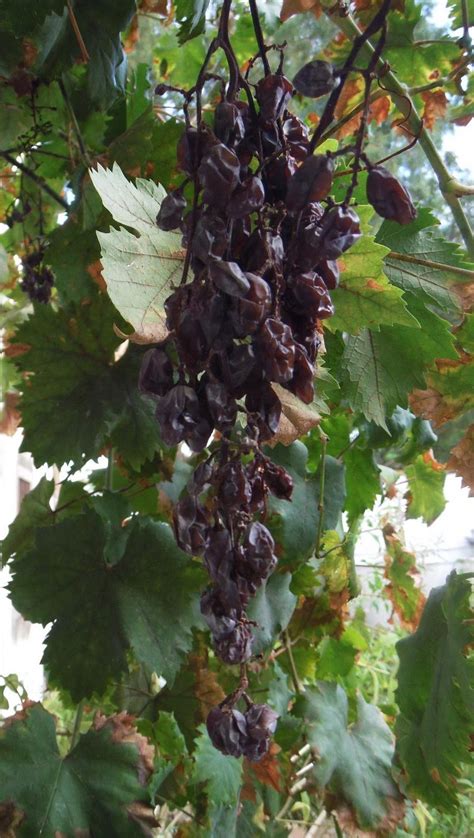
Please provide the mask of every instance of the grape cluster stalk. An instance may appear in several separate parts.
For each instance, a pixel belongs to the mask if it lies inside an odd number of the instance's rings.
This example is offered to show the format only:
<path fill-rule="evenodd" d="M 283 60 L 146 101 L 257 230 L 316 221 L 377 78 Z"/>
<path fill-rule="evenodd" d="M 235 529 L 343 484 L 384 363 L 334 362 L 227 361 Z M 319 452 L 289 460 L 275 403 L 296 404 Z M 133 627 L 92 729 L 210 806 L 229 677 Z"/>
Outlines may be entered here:
<path fill-rule="evenodd" d="M 259 51 L 250 66 L 260 61 L 264 75 L 254 84 L 241 74 L 229 37 L 230 0 L 223 3 L 217 37 L 212 41 L 195 86 L 189 91 L 181 90 L 186 126 L 178 145 L 177 158 L 184 182 L 163 199 L 156 222 L 161 230 L 181 229 L 186 253 L 182 281 L 165 302 L 169 337 L 145 354 L 138 385 L 156 400 L 156 415 L 164 443 L 172 447 L 185 442 L 194 453 L 204 452 L 214 434 L 211 454 L 199 462 L 173 512 L 176 544 L 192 557 L 200 556 L 209 575 L 209 586 L 201 596 L 201 612 L 211 632 L 214 652 L 225 664 L 240 666 L 239 686 L 208 714 L 207 727 L 213 745 L 225 754 L 257 761 L 266 755 L 278 716 L 269 706 L 255 703 L 249 698 L 246 665 L 253 655 L 254 625 L 245 612 L 250 601 L 276 567 L 275 542 L 266 524 L 268 495 L 291 502 L 293 480 L 285 469 L 274 464 L 263 448 L 278 432 L 282 405 L 272 385 L 277 384 L 308 405 L 313 401 L 320 322 L 334 313 L 330 293 L 339 283 L 338 258 L 361 237 L 359 218 L 350 202 L 362 156 L 363 130 L 352 149 L 355 175 L 342 204 L 330 198 L 338 153 L 315 153 L 305 124 L 288 109 L 295 91 L 314 98 L 331 94 L 341 86 L 341 76 L 330 63 L 315 60 L 301 69 L 293 83 L 283 74 L 283 48 L 276 48 L 280 66 L 272 72 L 254 1 L 250 3 Z M 383 166 L 371 166 L 365 158 L 369 172 L 368 197 L 380 214 L 407 223 L 415 212 L 407 192 Z M 209 81 L 220 84 L 221 96 L 214 110 L 212 126 L 202 118 L 202 89 Z M 206 69 L 215 51 L 224 51 L 230 75 L 226 81 Z M 163 96 L 171 89 L 161 84 L 156 93 Z"/>

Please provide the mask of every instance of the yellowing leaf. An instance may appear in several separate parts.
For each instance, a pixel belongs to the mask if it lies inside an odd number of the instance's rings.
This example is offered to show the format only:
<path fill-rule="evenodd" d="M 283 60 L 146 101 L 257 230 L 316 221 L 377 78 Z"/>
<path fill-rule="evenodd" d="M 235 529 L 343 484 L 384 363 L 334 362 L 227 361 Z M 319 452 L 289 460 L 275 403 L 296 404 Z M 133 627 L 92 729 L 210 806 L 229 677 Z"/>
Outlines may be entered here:
<path fill-rule="evenodd" d="M 280 16 L 281 21 L 284 22 L 292 16 L 310 11 L 318 18 L 322 15 L 322 9 L 319 0 L 283 0 Z"/>
<path fill-rule="evenodd" d="M 454 471 L 462 477 L 464 482 L 470 489 L 472 495 L 474 492 L 474 425 L 470 425 L 465 434 L 458 444 L 453 449 L 450 458 L 447 463 L 447 469 Z"/>
<path fill-rule="evenodd" d="M 385 591 L 391 602 L 394 610 L 403 626 L 412 630 L 416 629 L 425 603 L 425 596 L 415 582 L 415 578 L 418 574 L 415 556 L 404 548 L 400 540 L 391 526 L 387 525 L 383 531 L 386 548 L 385 563 L 385 576 L 388 581 Z"/>
<path fill-rule="evenodd" d="M 156 216 L 166 192 L 161 185 L 157 185 L 152 181 L 138 178 L 135 185 L 126 178 L 118 165 L 114 164 L 113 169 L 107 170 L 99 165 L 97 170 L 90 170 L 91 179 L 105 206 L 111 213 L 115 221 L 133 229 L 135 234 L 122 226 L 107 233 L 97 232 L 102 252 L 103 274 L 111 300 L 122 315 L 135 328 L 135 334 L 129 337 L 139 343 L 154 342 L 164 339 L 168 332 L 165 321 L 164 303 L 181 276 L 184 254 L 179 233 L 160 231 L 156 225 Z"/>

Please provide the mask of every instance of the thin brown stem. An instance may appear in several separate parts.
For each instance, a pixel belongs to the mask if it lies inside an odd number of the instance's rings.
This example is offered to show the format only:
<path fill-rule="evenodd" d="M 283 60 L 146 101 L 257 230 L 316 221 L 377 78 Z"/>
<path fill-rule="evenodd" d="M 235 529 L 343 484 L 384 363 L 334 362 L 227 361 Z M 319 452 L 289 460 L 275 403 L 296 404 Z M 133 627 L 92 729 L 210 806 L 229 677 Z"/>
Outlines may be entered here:
<path fill-rule="evenodd" d="M 263 65 L 265 77 L 271 73 L 270 65 L 268 61 L 267 52 L 260 23 L 258 9 L 256 0 L 249 0 L 250 9 L 252 18 L 253 26 L 260 56 Z"/>
<path fill-rule="evenodd" d="M 4 158 L 10 165 L 14 166 L 34 182 L 47 194 L 66 211 L 69 211 L 69 206 L 66 201 L 49 186 L 43 179 L 27 166 L 6 151 L 0 151 L 0 156 Z"/>
<path fill-rule="evenodd" d="M 396 260 L 408 263 L 415 264 L 441 271 L 447 271 L 474 280 L 474 271 L 430 260 L 425 259 L 402 253 L 392 251 L 384 258 L 389 259 L 396 259 Z"/>
<path fill-rule="evenodd" d="M 287 630 L 283 631 L 283 638 L 286 651 L 288 655 L 290 666 L 292 679 L 294 688 L 296 693 L 300 695 L 304 692 L 304 687 L 299 678 L 292 651 L 291 645 L 291 641 Z"/>
<path fill-rule="evenodd" d="M 70 23 L 75 35 L 81 54 L 82 59 L 84 63 L 88 63 L 90 59 L 88 51 L 81 33 L 72 5 L 71 0 L 67 0 L 67 6 Z"/>

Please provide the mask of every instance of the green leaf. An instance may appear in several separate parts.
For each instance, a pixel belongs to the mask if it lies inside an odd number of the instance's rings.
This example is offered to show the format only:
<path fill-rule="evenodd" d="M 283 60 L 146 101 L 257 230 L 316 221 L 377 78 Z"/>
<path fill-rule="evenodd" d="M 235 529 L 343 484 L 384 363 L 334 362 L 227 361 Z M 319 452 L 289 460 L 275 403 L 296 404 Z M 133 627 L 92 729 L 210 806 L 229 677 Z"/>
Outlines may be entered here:
<path fill-rule="evenodd" d="M 446 503 L 444 495 L 445 470 L 428 453 L 417 457 L 405 470 L 409 483 L 409 501 L 407 511 L 408 517 L 414 518 L 421 517 L 429 524 L 438 517 L 444 509 Z"/>
<path fill-rule="evenodd" d="M 25 815 L 17 834 L 23 838 L 55 838 L 60 834 L 66 838 L 75 838 L 78 834 L 118 835 L 128 838 L 139 838 L 144 835 L 140 825 L 129 817 L 127 807 L 135 801 L 148 799 L 143 780 L 147 773 L 143 756 L 144 740 L 131 727 L 127 729 L 126 741 L 121 741 L 120 725 L 114 724 L 114 716 L 99 729 L 91 728 L 66 757 L 61 758 L 57 744 L 54 718 L 37 704 L 22 712 L 23 718 L 14 721 L 5 729 L 0 741 L 0 804 L 11 800 Z"/>
<path fill-rule="evenodd" d="M 223 805 L 235 807 L 238 801 L 242 777 L 242 758 L 238 759 L 221 754 L 212 744 L 205 728 L 200 726 L 200 735 L 196 741 L 196 748 L 194 752 L 195 766 L 193 778 L 196 783 L 206 783 L 208 796 L 215 806 Z"/>
<path fill-rule="evenodd" d="M 156 226 L 156 217 L 165 194 L 163 187 L 149 180 L 137 179 L 136 185 L 127 180 L 118 165 L 114 164 L 112 170 L 106 170 L 99 165 L 97 171 L 90 170 L 91 179 L 105 206 L 119 224 L 124 224 L 136 231 L 139 235 L 135 235 L 123 227 L 111 229 L 109 233 L 97 233 L 102 253 L 103 273 L 111 300 L 125 319 L 132 324 L 141 342 L 153 342 L 163 339 L 168 333 L 165 321 L 164 302 L 171 293 L 173 283 L 177 283 L 181 275 L 183 260 L 180 234 L 173 232 L 164 232 Z"/>
<path fill-rule="evenodd" d="M 6 537 L 1 544 L 3 563 L 6 563 L 13 554 L 23 552 L 33 547 L 36 528 L 51 526 L 66 517 L 76 514 L 80 508 L 80 501 L 85 501 L 88 497 L 81 482 L 62 482 L 56 510 L 52 510 L 50 504 L 55 488 L 54 481 L 43 477 L 35 488 L 33 489 L 23 498 L 19 513 L 10 526 Z"/>
<path fill-rule="evenodd" d="M 460 276 L 450 269 L 454 267 L 469 268 L 464 262 L 458 245 L 451 243 L 439 236 L 433 226 L 438 223 L 428 210 L 420 210 L 417 219 L 407 226 L 401 226 L 391 221 L 384 221 L 377 234 L 376 241 L 389 248 L 391 252 L 385 259 L 385 271 L 391 282 L 402 290 L 416 292 L 426 302 L 434 302 L 446 313 L 458 314 L 461 308 L 460 301 L 453 289 L 453 283 L 460 281 Z M 411 261 L 403 261 L 403 256 L 420 260 L 439 263 L 442 267 L 435 268 L 431 265 L 421 264 Z"/>
<path fill-rule="evenodd" d="M 107 564 L 104 553 L 111 539 L 102 519 L 90 509 L 85 514 L 67 520 L 53 528 L 38 530 L 35 547 L 29 552 L 17 555 L 12 564 L 11 598 L 14 605 L 26 618 L 44 624 L 53 623 L 48 635 L 43 660 L 52 681 L 70 692 L 74 700 L 104 691 L 110 678 L 118 678 L 127 668 L 126 652 L 130 647 L 140 662 L 172 683 L 191 644 L 191 628 L 199 622 L 197 598 L 203 582 L 201 571 L 176 547 L 169 525 L 149 520 L 132 522 L 127 526 L 128 538 L 123 555 L 114 565 Z"/>
<path fill-rule="evenodd" d="M 176 18 L 180 26 L 178 37 L 179 43 L 183 44 L 187 41 L 199 35 L 204 31 L 205 25 L 205 16 L 207 8 L 209 4 L 209 0 L 177 0 L 176 5 Z"/>
<path fill-rule="evenodd" d="M 424 595 L 414 579 L 418 576 L 415 555 L 404 548 L 400 540 L 391 530 L 389 524 L 383 531 L 386 549 L 385 561 L 385 576 L 388 581 L 385 591 L 393 606 L 394 611 L 398 616 L 403 626 L 413 629 L 417 624 L 420 612 L 425 600 Z"/>
<path fill-rule="evenodd" d="M 422 326 L 420 331 L 401 326 L 393 327 L 381 327 L 379 333 L 366 329 L 357 336 L 350 336 L 347 341 L 342 362 L 345 378 L 344 392 L 354 410 L 362 412 L 368 420 L 372 420 L 387 430 L 386 417 L 397 405 L 406 406 L 408 393 L 415 387 L 424 385 L 428 366 L 438 357 L 455 358 L 456 354 L 453 345 L 453 338 L 449 331 L 448 324 L 424 306 L 413 294 L 406 298 L 410 308 Z"/>
<path fill-rule="evenodd" d="M 139 351 L 133 347 L 114 365 L 114 352 L 120 341 L 113 331 L 114 310 L 105 296 L 96 294 L 82 304 L 54 311 L 51 307 L 38 305 L 33 316 L 20 327 L 14 340 L 31 348 L 15 357 L 16 366 L 29 376 L 24 384 L 21 402 L 22 419 L 25 435 L 21 449 L 32 452 L 37 465 L 72 462 L 79 464 L 88 459 L 95 458 L 111 439 L 124 459 L 133 466 L 139 466 L 159 448 L 160 443 L 153 403 L 138 392 Z"/>
<path fill-rule="evenodd" d="M 50 265 L 55 275 L 55 283 L 62 303 L 66 304 L 72 302 L 79 303 L 90 294 L 93 287 L 91 276 L 86 269 L 100 258 L 100 250 L 95 232 L 90 230 L 82 230 L 79 224 L 70 219 L 63 225 L 56 228 L 50 236 L 46 259 L 47 264 Z"/>
<path fill-rule="evenodd" d="M 470 736 L 474 711 L 474 660 L 468 658 L 468 650 L 474 641 L 474 630 L 470 605 L 471 586 L 466 576 L 457 575 L 453 570 L 444 585 L 431 591 L 416 632 L 398 642 L 397 649 L 400 660 L 396 698 L 401 711 L 396 724 L 398 758 L 403 768 L 403 779 L 411 795 L 418 796 L 436 807 L 453 808 L 456 804 L 461 763 L 469 761 Z"/>
<path fill-rule="evenodd" d="M 277 445 L 268 453 L 273 461 L 287 469 L 293 478 L 294 484 L 291 502 L 272 499 L 270 505 L 271 512 L 276 515 L 271 520 L 272 530 L 277 544 L 283 552 L 282 557 L 283 564 L 297 564 L 303 562 L 312 555 L 316 542 L 319 518 L 320 478 L 320 470 L 315 474 L 309 474 L 306 469 L 308 450 L 302 442 L 298 441 L 289 446 Z M 333 457 L 327 456 L 325 462 L 324 517 L 324 528 L 332 530 L 336 527 L 343 507 L 345 496 L 345 467 Z"/>
<path fill-rule="evenodd" d="M 392 735 L 379 710 L 374 706 L 366 703 L 360 694 L 357 699 L 357 719 L 349 725 L 349 713 L 347 694 L 338 684 L 320 681 L 315 687 L 306 690 L 305 694 L 297 699 L 295 711 L 297 716 L 304 719 L 308 741 L 318 755 L 312 774 L 318 786 L 329 790 L 345 800 L 354 811 L 360 827 L 375 828 L 382 822 L 392 799 L 398 800 L 399 794 L 391 776 L 391 765 L 393 754 L 393 744 Z"/>
<path fill-rule="evenodd" d="M 344 454 L 342 458 L 346 467 L 346 482 L 347 496 L 345 506 L 351 520 L 364 513 L 367 509 L 371 509 L 375 501 L 377 494 L 381 492 L 380 471 L 375 461 L 373 453 L 369 448 L 364 448 L 356 444 L 350 447 Z"/>
<path fill-rule="evenodd" d="M 258 624 L 253 630 L 254 638 L 253 653 L 258 654 L 272 646 L 277 635 L 287 627 L 296 606 L 297 598 L 290 590 L 291 574 L 274 573 L 258 590 L 256 596 L 252 599 L 248 609 L 248 616 Z"/>
<path fill-rule="evenodd" d="M 358 334 L 363 327 L 370 327 L 377 330 L 380 325 L 401 324 L 410 327 L 415 327 L 419 325 L 413 315 L 407 310 L 402 291 L 389 282 L 383 271 L 383 259 L 389 253 L 388 249 L 376 243 L 372 236 L 363 236 L 348 253 L 344 255 L 340 287 L 334 290 L 331 295 L 335 306 L 335 315 L 327 324 L 331 330 L 345 331 L 351 334 Z"/>

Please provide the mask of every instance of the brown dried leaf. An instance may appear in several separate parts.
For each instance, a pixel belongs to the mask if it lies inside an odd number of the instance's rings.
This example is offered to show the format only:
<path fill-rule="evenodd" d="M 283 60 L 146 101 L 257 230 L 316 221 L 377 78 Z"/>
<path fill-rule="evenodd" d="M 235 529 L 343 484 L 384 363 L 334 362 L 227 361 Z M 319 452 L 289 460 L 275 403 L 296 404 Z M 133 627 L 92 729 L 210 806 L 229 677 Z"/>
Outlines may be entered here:
<path fill-rule="evenodd" d="M 283 22 L 287 20 L 294 15 L 311 11 L 318 19 L 322 14 L 322 8 L 319 0 L 283 0 L 280 16 L 280 20 Z"/>
<path fill-rule="evenodd" d="M 137 731 L 134 725 L 135 718 L 124 711 L 108 717 L 97 713 L 94 720 L 94 730 L 100 730 L 108 726 L 112 731 L 112 742 L 132 744 L 137 747 L 139 754 L 138 775 L 140 783 L 145 784 L 153 772 L 154 756 L 154 748 L 144 736 Z"/>
<path fill-rule="evenodd" d="M 425 104 L 424 110 L 422 116 L 425 127 L 431 130 L 438 118 L 444 118 L 448 105 L 448 100 L 445 94 L 442 90 L 435 90 L 422 92 L 421 96 Z"/>
<path fill-rule="evenodd" d="M 474 424 L 471 424 L 463 437 L 460 441 L 453 449 L 450 457 L 446 465 L 446 468 L 455 472 L 462 477 L 464 484 L 469 487 L 471 496 L 474 492 Z"/>
<path fill-rule="evenodd" d="M 335 109 L 335 117 L 339 119 L 352 110 L 359 100 L 362 88 L 362 82 L 360 78 L 356 78 L 347 80 L 343 88 Z M 358 129 L 361 119 L 361 113 L 358 113 L 338 130 L 336 136 L 339 138 L 343 138 L 352 134 Z"/>
<path fill-rule="evenodd" d="M 253 773 L 259 782 L 272 788 L 279 793 L 282 791 L 282 781 L 279 764 L 278 755 L 281 749 L 275 742 L 272 742 L 266 755 L 258 763 L 253 763 L 245 759 L 244 762 L 244 778 L 247 776 L 251 783 Z"/>
<path fill-rule="evenodd" d="M 369 122 L 375 121 L 380 126 L 387 118 L 390 112 L 391 102 L 389 96 L 381 96 L 370 104 L 369 113 Z"/>
<path fill-rule="evenodd" d="M 207 660 L 204 656 L 197 654 L 193 654 L 189 656 L 189 664 L 195 676 L 195 695 L 199 703 L 202 719 L 206 718 L 210 710 L 224 699 L 225 694 L 218 682 L 216 675 L 213 671 L 209 669 Z"/>
<path fill-rule="evenodd" d="M 279 425 L 275 435 L 268 444 L 272 447 L 278 443 L 285 445 L 289 445 L 301 436 L 307 433 L 319 424 L 321 417 L 313 405 L 306 405 L 294 395 L 280 385 L 274 383 L 272 386 L 274 391 L 280 400 L 282 407 L 282 414 Z"/>
<path fill-rule="evenodd" d="M 335 811 L 337 816 L 337 820 L 342 831 L 350 838 L 380 838 L 384 836 L 393 834 L 398 826 L 404 819 L 406 812 L 404 800 L 400 798 L 387 797 L 385 802 L 387 811 L 382 821 L 378 824 L 375 831 L 362 829 L 358 826 L 355 814 L 352 809 L 343 803 L 335 802 L 332 807 Z"/>
<path fill-rule="evenodd" d="M 455 417 L 456 412 L 453 406 L 446 404 L 441 394 L 433 388 L 427 388 L 426 390 L 416 389 L 410 394 L 409 399 L 410 406 L 415 414 L 424 419 L 429 419 L 436 428 Z"/>
<path fill-rule="evenodd" d="M 414 554 L 405 549 L 392 526 L 388 523 L 383 530 L 383 534 L 387 551 L 384 558 L 385 568 L 384 575 L 388 582 L 385 588 L 385 592 L 393 606 L 393 610 L 397 615 L 402 626 L 414 631 L 417 627 L 426 601 L 425 596 L 415 581 L 419 575 Z"/>

